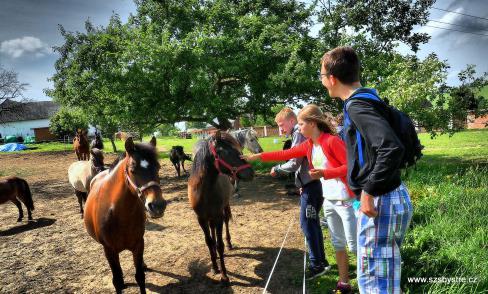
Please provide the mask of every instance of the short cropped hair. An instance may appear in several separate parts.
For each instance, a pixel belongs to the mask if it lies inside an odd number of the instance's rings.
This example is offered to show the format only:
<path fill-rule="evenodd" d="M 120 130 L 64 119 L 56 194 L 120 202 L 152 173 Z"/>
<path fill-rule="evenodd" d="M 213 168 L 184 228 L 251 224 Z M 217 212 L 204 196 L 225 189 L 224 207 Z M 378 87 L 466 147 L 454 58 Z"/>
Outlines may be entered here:
<path fill-rule="evenodd" d="M 338 47 L 334 49 L 329 51 L 324 54 L 321 60 L 321 64 L 325 69 L 327 75 L 332 75 L 344 84 L 351 84 L 360 80 L 360 62 L 358 56 L 352 47 Z"/>
<path fill-rule="evenodd" d="M 282 121 L 282 120 L 294 118 L 296 120 L 297 120 L 297 116 L 296 115 L 291 108 L 287 107 L 285 107 L 276 115 L 275 120 L 275 122 Z"/>

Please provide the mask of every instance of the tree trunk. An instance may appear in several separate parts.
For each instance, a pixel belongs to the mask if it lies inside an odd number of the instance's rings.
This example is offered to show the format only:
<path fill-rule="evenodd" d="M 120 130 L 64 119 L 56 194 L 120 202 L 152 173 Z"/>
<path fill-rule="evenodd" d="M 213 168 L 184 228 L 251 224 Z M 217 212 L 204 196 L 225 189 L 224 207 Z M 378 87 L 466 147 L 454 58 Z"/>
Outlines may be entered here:
<path fill-rule="evenodd" d="M 114 140 L 114 135 L 112 135 L 111 137 L 110 135 L 110 139 L 112 146 L 114 154 L 115 152 L 116 154 L 117 150 Z"/>

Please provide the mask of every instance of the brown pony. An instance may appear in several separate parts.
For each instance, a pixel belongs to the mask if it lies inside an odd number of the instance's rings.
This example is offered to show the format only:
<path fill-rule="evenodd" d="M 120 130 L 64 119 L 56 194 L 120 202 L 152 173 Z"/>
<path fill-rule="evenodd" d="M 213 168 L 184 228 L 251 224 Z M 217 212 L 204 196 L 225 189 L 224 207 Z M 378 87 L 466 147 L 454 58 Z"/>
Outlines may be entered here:
<path fill-rule="evenodd" d="M 145 293 L 145 278 L 143 258 L 146 211 L 153 218 L 158 218 L 163 216 L 167 204 L 163 197 L 159 182 L 159 165 L 156 149 L 156 140 L 151 140 L 150 144 L 144 143 L 134 143 L 130 136 L 125 142 L 126 158 L 116 160 L 110 169 L 102 172 L 95 176 L 91 182 L 90 191 L 85 206 L 84 221 L 87 232 L 98 242 L 103 245 L 104 251 L 112 271 L 113 277 L 112 281 L 117 293 L 121 293 L 123 288 L 125 288 L 122 271 L 119 260 L 119 253 L 124 250 L 132 251 L 136 272 L 135 277 L 141 293 Z"/>
<path fill-rule="evenodd" d="M 32 216 L 31 211 L 34 210 L 34 206 L 30 189 L 28 183 L 23 179 L 16 177 L 8 177 L 0 180 L 0 205 L 10 200 L 16 205 L 19 211 L 19 216 L 17 220 L 18 222 L 22 221 L 23 215 L 23 210 L 20 201 L 22 201 L 27 208 L 28 214 L 28 220 L 32 220 Z"/>
<path fill-rule="evenodd" d="M 190 204 L 197 216 L 200 225 L 204 233 L 206 242 L 210 253 L 214 273 L 218 273 L 219 271 L 216 261 L 217 250 L 218 251 L 220 260 L 221 270 L 221 282 L 225 284 L 229 283 L 224 261 L 224 245 L 222 237 L 223 224 L 226 223 L 227 229 L 227 246 L 232 249 L 228 227 L 228 222 L 231 217 L 231 213 L 229 201 L 234 189 L 232 184 L 230 178 L 246 180 L 252 180 L 254 173 L 250 164 L 240 158 L 241 154 L 241 149 L 238 143 L 230 134 L 217 131 L 214 136 L 206 140 L 201 140 L 195 146 L 193 163 L 188 185 L 188 193 Z"/>
<path fill-rule="evenodd" d="M 89 160 L 90 156 L 88 139 L 86 137 L 86 132 L 82 132 L 79 128 L 76 133 L 75 137 L 73 140 L 73 147 L 79 161 L 84 160 Z"/>

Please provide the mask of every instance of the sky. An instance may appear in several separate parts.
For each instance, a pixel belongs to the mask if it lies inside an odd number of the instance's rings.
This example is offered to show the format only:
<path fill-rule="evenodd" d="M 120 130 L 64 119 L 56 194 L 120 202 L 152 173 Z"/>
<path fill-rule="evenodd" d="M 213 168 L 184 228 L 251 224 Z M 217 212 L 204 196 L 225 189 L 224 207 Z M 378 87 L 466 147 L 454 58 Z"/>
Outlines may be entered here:
<path fill-rule="evenodd" d="M 52 52 L 52 46 L 62 44 L 63 40 L 59 32 L 58 25 L 61 24 L 67 31 L 84 31 L 84 23 L 88 18 L 96 25 L 107 25 L 110 17 L 113 13 L 120 14 L 122 21 L 127 20 L 128 16 L 136 11 L 136 6 L 132 0 L 106 0 L 102 1 L 88 0 L 0 0 L 0 63 L 3 67 L 18 72 L 20 81 L 29 85 L 24 93 L 25 97 L 34 100 L 51 100 L 43 93 L 43 89 L 53 86 L 47 80 L 54 72 L 54 64 L 57 58 L 56 54 Z M 448 84 L 453 85 L 458 84 L 457 74 L 468 64 L 476 64 L 478 73 L 488 72 L 488 0 L 438 0 L 433 7 L 471 15 L 479 17 L 478 18 L 447 12 L 432 8 L 430 18 L 429 26 L 443 27 L 461 31 L 468 31 L 475 34 L 446 30 L 424 26 L 414 30 L 428 33 L 431 37 L 429 43 L 422 45 L 417 55 L 422 58 L 433 52 L 450 64 L 448 79 Z M 400 46 L 399 51 L 405 54 L 414 54 L 405 46 Z M 448 25 L 444 23 L 450 23 L 455 25 Z"/>

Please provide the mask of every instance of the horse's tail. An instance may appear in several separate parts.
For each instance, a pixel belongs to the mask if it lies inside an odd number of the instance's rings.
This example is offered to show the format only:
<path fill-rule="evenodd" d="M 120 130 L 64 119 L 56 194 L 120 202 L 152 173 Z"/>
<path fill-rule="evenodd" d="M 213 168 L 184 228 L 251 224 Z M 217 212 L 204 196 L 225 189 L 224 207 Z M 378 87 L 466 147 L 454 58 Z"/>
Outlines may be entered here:
<path fill-rule="evenodd" d="M 25 201 L 24 203 L 32 212 L 35 208 L 34 207 L 32 196 L 32 192 L 31 194 L 30 188 L 27 182 L 23 179 L 19 179 L 20 184 L 23 192 L 24 200 Z"/>
<path fill-rule="evenodd" d="M 229 203 L 224 209 L 224 211 L 225 219 L 230 220 L 232 219 L 232 215 L 230 205 Z"/>

